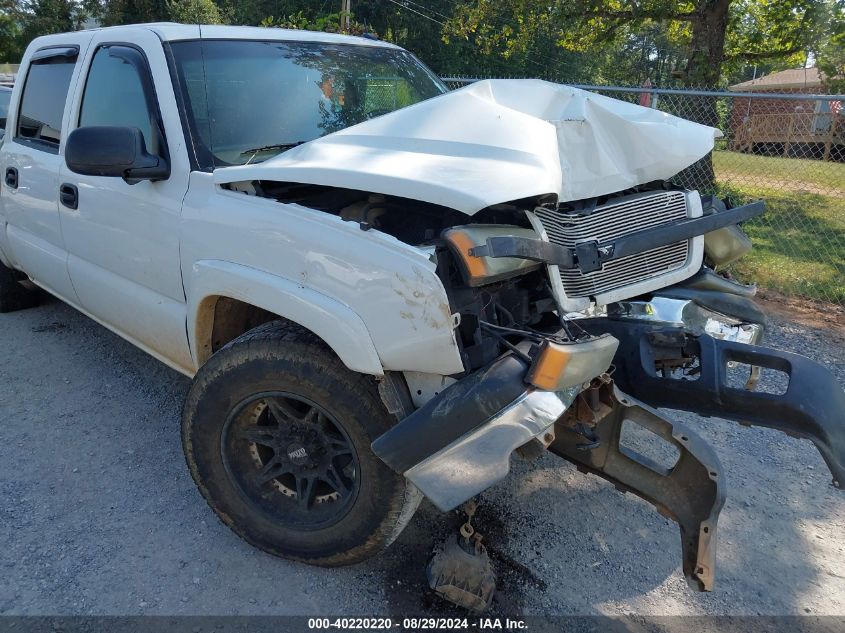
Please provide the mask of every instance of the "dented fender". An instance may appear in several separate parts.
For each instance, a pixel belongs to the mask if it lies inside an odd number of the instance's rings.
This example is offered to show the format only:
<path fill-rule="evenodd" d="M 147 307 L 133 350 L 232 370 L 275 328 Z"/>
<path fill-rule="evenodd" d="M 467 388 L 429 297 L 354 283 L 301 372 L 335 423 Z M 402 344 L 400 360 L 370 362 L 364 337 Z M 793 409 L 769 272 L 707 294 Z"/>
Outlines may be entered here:
<path fill-rule="evenodd" d="M 376 375 L 386 371 L 415 371 L 448 376 L 464 370 L 446 292 L 429 251 L 406 244 L 379 230 L 361 230 L 359 223 L 295 204 L 214 188 L 211 174 L 195 172 L 182 210 L 181 264 L 189 312 L 188 330 L 202 326 L 201 303 L 214 294 L 241 292 L 234 297 L 296 321 L 322 337 L 352 369 Z M 202 339 L 193 331 L 191 342 L 198 363 L 203 361 Z M 227 272 L 218 279 L 214 278 L 223 267 Z M 243 272 L 243 281 L 232 265 Z"/>
<path fill-rule="evenodd" d="M 217 297 L 227 297 L 253 305 L 304 326 L 325 341 L 350 370 L 375 375 L 383 375 L 383 367 L 365 324 L 360 317 L 348 307 L 325 295 L 281 277 L 230 262 L 207 260 L 193 264 L 191 277 L 187 280 L 189 308 L 188 312 L 189 340 L 192 353 L 199 367 L 211 354 L 211 327 L 209 315 L 213 313 Z"/>

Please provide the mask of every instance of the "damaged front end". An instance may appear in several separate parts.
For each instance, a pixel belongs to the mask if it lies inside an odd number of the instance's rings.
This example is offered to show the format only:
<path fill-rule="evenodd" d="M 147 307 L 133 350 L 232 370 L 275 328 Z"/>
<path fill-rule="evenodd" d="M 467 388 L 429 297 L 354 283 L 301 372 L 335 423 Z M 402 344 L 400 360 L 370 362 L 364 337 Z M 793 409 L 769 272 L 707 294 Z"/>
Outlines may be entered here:
<path fill-rule="evenodd" d="M 501 480 L 508 474 L 510 454 L 533 439 L 548 445 L 554 437 L 554 425 L 563 415 L 584 387 L 593 377 L 607 372 L 618 345 L 616 338 L 606 335 L 580 343 L 561 343 L 558 336 L 538 337 L 539 342 L 526 338 L 488 366 L 451 385 L 376 440 L 372 446 L 374 453 L 396 471 L 405 475 L 442 511 L 451 510 Z"/>
<path fill-rule="evenodd" d="M 746 254 L 752 245 L 738 225 L 764 213 L 763 201 L 733 207 L 716 198 L 675 186 L 668 179 L 711 151 L 718 130 L 567 87 L 531 82 L 482 82 L 300 145 L 269 161 L 216 170 L 213 178 L 222 188 L 329 215 L 410 247 L 435 269 L 463 371 L 449 375 L 429 374 L 409 366 L 389 366 L 379 391 L 398 424 L 371 444 L 376 455 L 418 487 L 442 511 L 454 509 L 508 475 L 510 454 L 549 451 L 647 500 L 680 525 L 684 574 L 693 588 L 707 592 L 714 587 L 716 521 L 725 498 L 724 477 L 714 452 L 688 428 L 663 417 L 654 408 L 666 407 L 778 429 L 816 444 L 839 487 L 845 478 L 845 394 L 828 370 L 806 358 L 760 347 L 767 323 L 753 300 L 755 290 L 716 272 Z M 452 561 L 433 574 L 446 595 L 463 595 L 472 609 L 489 601 L 488 582 L 454 584 Z M 620 441 L 627 424 L 678 451 L 671 464 L 658 463 Z M 755 391 L 763 371 L 786 373 L 789 383 L 779 394 Z M 740 365 L 748 371 L 739 384 L 729 378 Z"/>
<path fill-rule="evenodd" d="M 441 510 L 452 510 L 506 476 L 512 451 L 529 454 L 547 450 L 647 501 L 680 526 L 683 572 L 693 590 L 710 591 L 714 587 L 717 521 L 725 499 L 725 477 L 714 451 L 689 428 L 660 415 L 655 407 L 667 407 L 776 429 L 814 442 L 840 486 L 845 460 L 845 394 L 827 369 L 803 357 L 760 347 L 765 331 L 765 317 L 752 299 L 756 290 L 713 272 L 712 267 L 741 255 L 746 249 L 736 224 L 763 213 L 762 202 L 730 209 L 715 201 L 669 188 L 647 188 L 596 202 L 586 214 L 636 216 L 639 210 L 678 203 L 683 210 L 674 221 L 654 222 L 637 230 L 607 225 L 590 240 L 577 240 L 595 228 L 573 214 L 541 205 L 526 213 L 532 226 L 475 223 L 443 229 L 437 249 L 438 268 L 456 314 L 458 335 L 467 372 L 428 398 L 373 444 L 374 453 L 416 485 Z M 636 426 L 652 443 L 672 446 L 678 455 L 666 465 L 622 442 L 624 427 Z M 755 391 L 762 372 L 773 370 L 786 374 L 790 383 L 778 394 Z M 648 265 L 678 256 L 682 266 Z M 672 274 L 692 262 L 679 281 Z M 748 372 L 737 381 L 740 368 Z"/>
<path fill-rule="evenodd" d="M 689 429 L 662 418 L 655 410 L 616 389 L 608 373 L 619 342 L 608 334 L 576 342 L 559 343 L 560 332 L 537 341 L 525 340 L 491 364 L 449 387 L 372 443 L 375 454 L 410 480 L 442 511 L 452 510 L 508 475 L 510 455 L 517 449 L 526 452 L 546 449 L 575 463 L 579 469 L 606 478 L 621 490 L 633 492 L 655 505 L 661 513 L 677 522 L 681 530 L 684 574 L 695 589 L 712 590 L 715 565 L 715 538 L 718 516 L 725 497 L 719 462 L 713 451 Z M 620 445 L 622 422 L 637 425 L 677 447 L 680 457 L 670 470 Z"/>

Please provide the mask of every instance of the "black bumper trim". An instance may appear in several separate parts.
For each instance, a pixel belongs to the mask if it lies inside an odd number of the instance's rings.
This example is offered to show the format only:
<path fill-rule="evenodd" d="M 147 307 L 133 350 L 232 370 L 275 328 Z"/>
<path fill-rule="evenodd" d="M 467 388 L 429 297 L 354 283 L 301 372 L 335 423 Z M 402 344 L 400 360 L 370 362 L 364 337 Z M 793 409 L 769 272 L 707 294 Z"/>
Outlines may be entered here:
<path fill-rule="evenodd" d="M 592 241 L 578 244 L 574 250 L 538 239 L 509 236 L 488 237 L 485 245 L 471 249 L 470 254 L 477 257 L 512 257 L 537 261 L 567 269 L 577 268 L 583 273 L 594 272 L 601 269 L 603 263 L 688 239 L 748 220 L 763 214 L 765 210 L 765 202 L 759 201 L 746 205 L 696 218 L 691 218 L 646 229 L 603 242 Z"/>
<path fill-rule="evenodd" d="M 599 243 L 596 248 L 600 254 L 606 249 L 611 248 L 611 254 L 603 257 L 602 261 L 621 258 L 705 234 L 721 228 L 743 222 L 763 214 L 765 210 L 765 204 L 762 200 L 743 206 L 696 218 L 692 218 L 635 232 L 607 242 Z"/>
<path fill-rule="evenodd" d="M 576 268 L 576 259 L 573 249 L 539 239 L 513 236 L 497 236 L 487 238 L 485 246 L 478 246 L 470 249 L 470 254 L 475 257 L 510 258 L 520 258 L 555 265 L 565 269 Z"/>

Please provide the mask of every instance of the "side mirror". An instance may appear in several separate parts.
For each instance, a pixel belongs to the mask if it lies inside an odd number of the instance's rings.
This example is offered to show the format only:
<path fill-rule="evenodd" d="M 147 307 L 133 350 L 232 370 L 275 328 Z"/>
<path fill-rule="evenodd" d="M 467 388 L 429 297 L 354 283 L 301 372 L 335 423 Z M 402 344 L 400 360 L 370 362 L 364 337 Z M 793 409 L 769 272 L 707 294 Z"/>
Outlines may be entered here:
<path fill-rule="evenodd" d="M 65 159 L 69 169 L 77 174 L 112 177 L 121 177 L 129 184 L 135 184 L 143 180 L 166 180 L 170 174 L 170 164 L 164 157 L 148 154 L 143 135 L 139 129 L 134 127 L 86 126 L 74 130 L 68 137 L 65 148 Z"/>

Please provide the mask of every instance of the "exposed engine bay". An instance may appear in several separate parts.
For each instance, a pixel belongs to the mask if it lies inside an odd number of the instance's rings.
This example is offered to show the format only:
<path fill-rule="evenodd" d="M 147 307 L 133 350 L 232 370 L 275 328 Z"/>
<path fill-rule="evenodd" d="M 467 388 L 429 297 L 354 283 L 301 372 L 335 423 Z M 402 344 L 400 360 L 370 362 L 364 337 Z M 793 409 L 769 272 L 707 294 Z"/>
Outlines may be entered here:
<path fill-rule="evenodd" d="M 594 237 L 610 238 L 687 219 L 726 212 L 728 208 L 717 198 L 703 198 L 667 182 L 648 183 L 616 194 L 557 205 L 550 197 L 499 204 L 481 211 L 472 216 L 434 204 L 397 197 L 318 185 L 259 181 L 226 185 L 230 189 L 328 213 L 357 224 L 364 231 L 375 230 L 431 252 L 454 313 L 460 315 L 456 330 L 467 373 L 489 363 L 507 349 L 507 335 L 514 330 L 559 328 L 561 314 L 586 313 L 610 304 L 612 314 L 624 308 L 618 302 L 691 276 L 702 267 L 702 260 L 714 268 L 747 253 L 747 239 L 737 225 L 728 225 L 701 236 L 682 239 L 608 262 L 595 262 L 587 272 L 575 267 L 567 269 L 542 261 L 541 253 L 526 253 L 532 259 L 502 256 L 479 258 L 478 270 L 470 271 L 462 249 L 483 248 L 488 238 L 496 240 L 520 239 L 536 243 L 538 235 L 554 245 L 578 250 L 579 245 L 596 243 Z M 580 336 L 576 320 L 563 320 L 567 336 L 574 341 Z M 726 286 L 734 289 L 738 285 L 725 281 Z"/>

